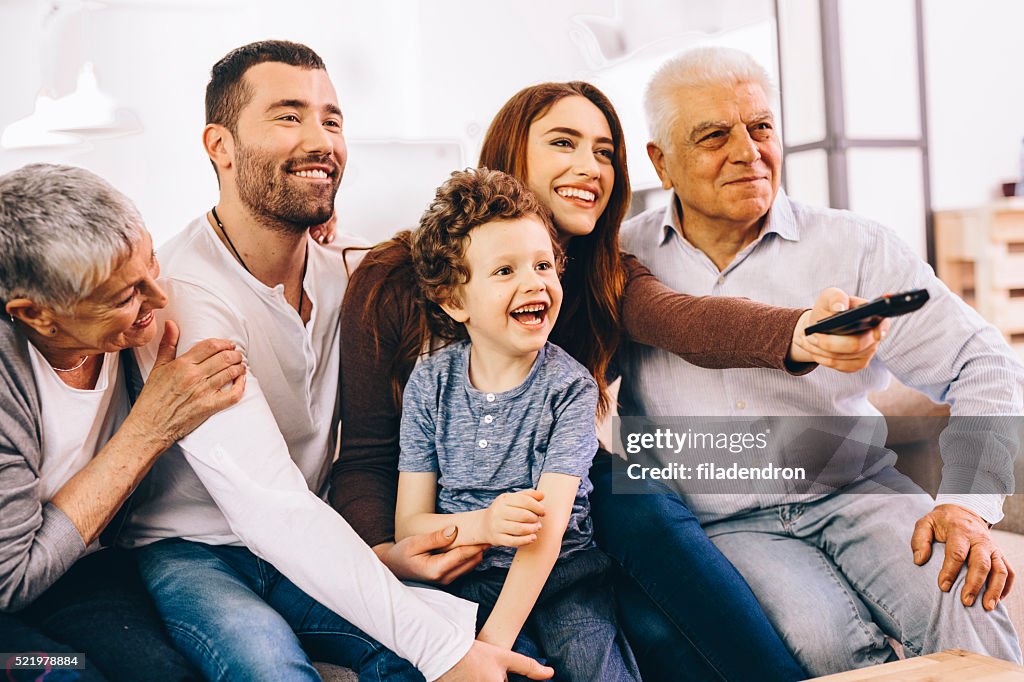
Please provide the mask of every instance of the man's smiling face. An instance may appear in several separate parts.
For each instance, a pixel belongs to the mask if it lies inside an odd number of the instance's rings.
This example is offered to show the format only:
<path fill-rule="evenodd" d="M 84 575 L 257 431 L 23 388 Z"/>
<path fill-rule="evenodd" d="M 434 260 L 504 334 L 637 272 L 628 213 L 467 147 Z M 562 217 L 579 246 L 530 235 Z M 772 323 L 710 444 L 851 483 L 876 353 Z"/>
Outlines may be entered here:
<path fill-rule="evenodd" d="M 245 73 L 244 84 L 252 96 L 240 113 L 235 132 L 234 163 L 240 199 L 256 214 L 272 221 L 291 224 L 300 229 L 325 222 L 333 213 L 335 198 L 347 158 L 347 150 L 342 130 L 342 117 L 333 86 L 325 71 L 292 66 L 277 62 L 265 62 L 252 67 Z"/>
<path fill-rule="evenodd" d="M 710 84 L 681 90 L 674 97 L 678 114 L 668 149 L 662 150 L 661 164 L 654 162 L 665 187 L 673 189 L 683 208 L 684 223 L 692 218 L 724 230 L 749 229 L 766 215 L 778 191 L 781 173 L 782 152 L 767 94 L 761 85 L 751 82 Z"/>

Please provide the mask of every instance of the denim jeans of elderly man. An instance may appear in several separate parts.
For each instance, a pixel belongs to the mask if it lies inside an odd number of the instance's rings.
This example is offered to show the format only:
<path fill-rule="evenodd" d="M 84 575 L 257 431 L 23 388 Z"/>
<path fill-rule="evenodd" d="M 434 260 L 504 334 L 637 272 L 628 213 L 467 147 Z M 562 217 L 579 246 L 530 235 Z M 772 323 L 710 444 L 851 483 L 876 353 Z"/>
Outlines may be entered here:
<path fill-rule="evenodd" d="M 140 570 L 175 645 L 203 672 L 205 679 L 280 682 L 321 680 L 309 659 L 344 665 L 358 671 L 362 681 L 423 682 L 423 675 L 407 662 L 323 605 L 312 599 L 273 567 L 243 547 L 209 545 L 171 538 L 136 550 Z M 216 599 L 196 599 L 196 594 L 216 595 Z M 221 633 L 217 640 L 210 633 Z"/>
<path fill-rule="evenodd" d="M 1014 629 L 1002 602 L 991 612 L 983 611 L 981 595 L 970 608 L 960 602 L 967 568 L 962 568 L 948 593 L 938 589 L 938 575 L 944 560 L 944 544 L 935 543 L 930 559 L 923 567 L 914 564 L 909 541 L 916 521 L 933 509 L 934 502 L 926 493 L 892 492 L 917 488 L 905 477 L 890 467 L 870 479 L 852 484 L 839 493 L 805 504 L 789 504 L 759 510 L 706 525 L 706 533 L 751 584 L 770 620 L 810 674 L 814 676 L 896 660 L 886 636 L 900 642 L 909 656 L 956 647 L 983 652 L 1002 659 L 1021 662 L 1021 651 Z"/>

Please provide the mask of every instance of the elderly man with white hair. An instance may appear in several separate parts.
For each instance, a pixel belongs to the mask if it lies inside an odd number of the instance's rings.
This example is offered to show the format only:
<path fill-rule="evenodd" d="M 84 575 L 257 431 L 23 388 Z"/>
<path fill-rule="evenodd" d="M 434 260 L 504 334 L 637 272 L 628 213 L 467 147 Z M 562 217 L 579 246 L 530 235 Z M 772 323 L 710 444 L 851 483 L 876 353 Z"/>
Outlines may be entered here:
<path fill-rule="evenodd" d="M 648 86 L 645 104 L 652 135 L 647 151 L 665 188 L 674 190 L 667 207 L 649 210 L 623 225 L 623 244 L 671 288 L 694 295 L 745 296 L 775 305 L 807 305 L 802 293 L 833 285 L 863 298 L 926 287 L 932 299 L 922 310 L 896 320 L 870 367 L 855 375 L 822 370 L 801 378 L 770 372 L 702 369 L 655 348 L 633 345 L 623 354 L 622 415 L 715 415 L 741 419 L 764 416 L 881 418 L 866 396 L 886 386 L 891 375 L 952 406 L 953 419 L 1021 414 L 1024 370 L 999 334 L 946 288 L 928 267 L 889 229 L 849 212 L 800 205 L 779 189 L 782 153 L 772 106 L 773 89 L 763 68 L 743 52 L 722 48 L 703 48 L 682 55 L 662 66 Z M 873 464 L 834 484 L 832 494 L 803 490 L 786 497 L 753 483 L 716 495 L 686 494 L 686 500 L 712 539 L 748 581 L 777 630 L 809 674 L 821 675 L 894 659 L 887 637 L 900 642 L 908 657 L 959 647 L 1018 662 L 1022 658 L 1017 638 L 1000 599 L 1009 591 L 1015 573 L 990 536 L 989 525 L 1001 519 L 1003 497 L 1012 490 L 1012 444 L 989 433 L 979 434 L 984 448 L 943 447 L 944 475 L 937 500 L 925 494 L 859 494 L 912 487 L 892 466 L 896 455 L 883 449 Z"/>

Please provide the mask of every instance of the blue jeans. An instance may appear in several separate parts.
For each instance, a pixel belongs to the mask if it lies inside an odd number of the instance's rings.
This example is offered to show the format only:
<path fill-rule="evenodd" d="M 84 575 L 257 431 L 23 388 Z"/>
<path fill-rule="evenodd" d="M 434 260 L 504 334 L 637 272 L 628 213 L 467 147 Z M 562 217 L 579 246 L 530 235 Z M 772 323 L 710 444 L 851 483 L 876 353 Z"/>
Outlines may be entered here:
<path fill-rule="evenodd" d="M 103 549 L 81 558 L 55 583 L 26 608 L 15 614 L 0 613 L 0 650 L 11 653 L 39 652 L 52 654 L 81 652 L 86 654 L 84 670 L 36 670 L 6 671 L 6 661 L 0 661 L 0 679 L 16 681 L 73 682 L 199 682 L 200 674 L 173 647 L 139 575 L 131 553 L 118 549 Z"/>
<path fill-rule="evenodd" d="M 1020 663 L 1021 653 L 1014 628 L 1002 603 L 992 612 L 983 611 L 980 595 L 972 607 L 963 607 L 960 597 L 967 571 L 962 569 L 948 594 L 938 590 L 938 573 L 944 561 L 944 544 L 934 543 L 930 560 L 923 566 L 914 565 L 909 542 L 916 522 L 933 508 L 935 501 L 891 467 L 872 480 L 859 481 L 842 492 L 810 503 L 775 506 L 706 525 L 706 532 L 746 578 L 776 629 L 812 675 L 824 675 L 884 662 L 895 658 L 886 636 L 901 642 L 908 657 L 954 648 L 965 649 Z M 918 491 L 896 493 L 892 490 Z"/>
<path fill-rule="evenodd" d="M 597 543 L 620 566 L 615 586 L 621 623 L 635 655 L 645 682 L 692 680 L 765 681 L 792 681 L 808 677 L 780 639 L 743 577 L 708 538 L 694 516 L 675 493 L 652 481 L 650 494 L 612 494 L 613 477 L 625 474 L 620 470 L 613 471 L 613 457 L 600 452 L 589 474 L 595 489 L 591 495 L 591 510 Z"/>
<path fill-rule="evenodd" d="M 523 654 L 537 658 L 537 644 L 546 659 L 546 664 L 554 668 L 556 682 L 640 682 L 640 676 L 634 657 L 617 624 L 610 574 L 611 562 L 603 552 L 595 548 L 578 551 L 556 562 L 526 623 L 513 649 Z M 471 572 L 451 585 L 451 592 L 479 604 L 477 628 L 481 628 L 492 611 L 509 571 L 500 567 Z"/>
<path fill-rule="evenodd" d="M 174 539 L 162 541 L 136 550 L 140 572 L 176 645 L 210 680 L 270 681 L 321 680 L 309 658 L 350 667 L 365 681 L 423 681 L 423 676 L 408 663 L 299 589 L 272 566 L 243 547 L 215 546 Z"/>

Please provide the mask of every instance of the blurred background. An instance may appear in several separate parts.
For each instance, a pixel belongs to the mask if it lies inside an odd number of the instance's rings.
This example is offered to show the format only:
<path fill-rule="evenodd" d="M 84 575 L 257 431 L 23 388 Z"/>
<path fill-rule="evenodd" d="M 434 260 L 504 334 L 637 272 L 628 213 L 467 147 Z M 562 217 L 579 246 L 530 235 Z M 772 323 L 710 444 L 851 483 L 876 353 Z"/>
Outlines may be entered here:
<path fill-rule="evenodd" d="M 636 212 L 663 199 L 643 148 L 648 138 L 639 101 L 654 67 L 679 50 L 706 43 L 737 47 L 752 53 L 780 83 L 787 192 L 802 201 L 854 210 L 886 223 L 939 269 L 940 275 L 1024 348 L 1024 200 L 1001 199 L 1004 183 L 1011 193 L 1021 171 L 1024 106 L 1020 30 L 1024 23 L 1024 3 L 1019 0 L 550 0 L 493 3 L 470 0 L 392 0 L 386 3 L 328 0 L 0 0 L 0 132 L 0 173 L 37 160 L 81 165 L 103 175 L 136 201 L 159 245 L 216 201 L 216 181 L 200 145 L 204 90 L 211 65 L 232 48 L 257 39 L 280 38 L 307 43 L 325 58 L 345 112 L 350 160 L 338 199 L 340 227 L 374 242 L 415 223 L 437 184 L 453 169 L 474 164 L 485 129 L 501 104 L 520 87 L 546 80 L 589 79 L 608 93 L 624 121 Z"/>

